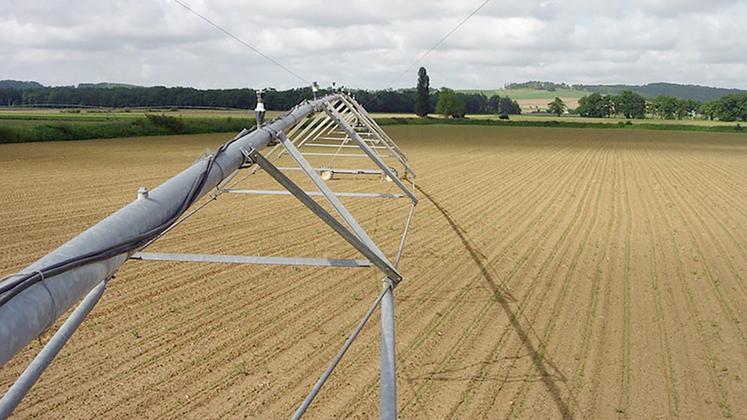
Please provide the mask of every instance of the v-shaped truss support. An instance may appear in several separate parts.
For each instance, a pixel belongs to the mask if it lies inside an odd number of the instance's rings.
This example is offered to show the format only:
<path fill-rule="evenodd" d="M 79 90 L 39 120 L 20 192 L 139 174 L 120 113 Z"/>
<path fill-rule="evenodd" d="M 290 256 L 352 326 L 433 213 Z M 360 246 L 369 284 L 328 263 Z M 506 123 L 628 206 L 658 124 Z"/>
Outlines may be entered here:
<path fill-rule="evenodd" d="M 380 156 L 361 136 L 359 132 L 355 130 L 351 124 L 347 122 L 337 110 L 331 106 L 327 106 L 324 111 L 333 119 L 352 141 L 356 143 L 369 158 L 379 167 L 381 171 L 405 193 L 412 200 L 414 204 L 417 204 L 417 199 L 414 194 L 408 189 L 394 172 L 383 161 Z M 401 155 L 392 149 L 390 149 L 398 159 L 401 159 Z M 400 160 L 404 167 L 409 170 L 409 166 L 404 161 Z M 387 145 L 389 144 L 380 137 L 377 140 Z M 357 116 L 362 117 L 358 113 Z"/>
<path fill-rule="evenodd" d="M 354 267 L 374 266 L 384 274 L 383 290 L 359 325 L 296 412 L 293 418 L 299 418 L 308 407 L 377 306 L 381 309 L 381 418 L 396 419 L 396 365 L 393 290 L 403 278 L 397 269 L 416 204 L 415 174 L 404 153 L 355 99 L 339 94 L 338 100 L 325 103 L 320 112 L 297 124 L 287 131 L 272 131 L 267 127 L 259 129 L 269 131 L 276 143 L 275 148 L 263 154 L 257 149 L 241 149 L 245 161 L 240 169 L 262 170 L 282 186 L 283 190 L 250 190 L 225 187 L 239 171 L 231 175 L 218 188 L 218 193 L 281 195 L 289 195 L 295 197 L 365 258 L 356 260 L 317 258 L 185 254 L 139 252 L 133 255 L 133 259 L 213 263 L 296 265 L 317 266 Z M 366 198 L 408 198 L 411 205 L 397 254 L 390 260 L 341 201 L 339 197 Z M 368 176 L 378 175 L 393 183 L 401 193 L 334 192 L 327 183 L 336 174 Z M 305 191 L 284 172 L 301 170 L 319 191 Z M 359 157 L 361 162 L 368 161 L 373 167 L 339 167 L 331 165 L 337 159 L 349 160 Z M 276 166 L 271 160 L 289 157 L 297 166 Z M 321 196 L 329 203 L 337 217 L 328 211 L 315 200 L 313 196 Z M 330 159 L 327 165 L 314 165 L 307 158 Z M 394 166 L 401 167 L 399 172 Z"/>
<path fill-rule="evenodd" d="M 280 195 L 289 195 L 295 197 L 365 258 L 356 260 L 347 259 L 154 253 L 140 252 L 133 255 L 133 259 L 212 263 L 295 265 L 346 267 L 377 267 L 384 275 L 383 290 L 361 322 L 296 412 L 293 418 L 299 418 L 307 409 L 375 309 L 379 306 L 381 313 L 381 357 L 380 408 L 381 418 L 396 419 L 396 365 L 393 290 L 403 278 L 397 268 L 418 199 L 416 195 L 415 180 L 416 176 L 405 154 L 355 99 L 344 95 L 339 95 L 336 101 L 327 102 L 313 115 L 286 131 L 274 131 L 268 127 L 259 128 L 269 132 L 276 143 L 275 148 L 263 154 L 257 149 L 240 149 L 245 161 L 239 169 L 250 169 L 252 174 L 261 169 L 282 186 L 282 190 L 255 190 L 228 188 L 227 184 L 238 174 L 238 170 L 218 186 L 218 193 Z M 390 258 L 385 254 L 342 202 L 339 197 L 366 198 L 410 199 L 410 209 L 396 256 Z M 378 175 L 395 185 L 400 193 L 334 192 L 326 182 L 338 174 L 357 176 Z M 302 171 L 314 185 L 318 191 L 305 191 L 287 175 L 288 171 Z M 272 161 L 288 156 L 297 166 L 277 166 Z M 313 196 L 321 196 L 328 202 L 336 216 L 316 202 Z M 332 164 L 340 160 L 370 163 L 368 168 L 362 163 L 355 163 L 347 167 L 340 167 Z M 307 158 L 318 160 L 328 159 L 327 164 L 312 164 Z"/>
<path fill-rule="evenodd" d="M 415 193 L 415 173 L 410 166 L 405 155 L 394 142 L 353 98 L 342 95 L 339 102 L 325 104 L 324 113 L 311 118 L 304 127 L 298 126 L 288 132 L 288 136 L 283 132 L 273 133 L 281 149 L 278 156 L 288 155 L 299 167 L 276 167 L 269 159 L 275 150 L 264 156 L 257 150 L 245 150 L 246 164 L 256 164 L 364 256 L 386 276 L 382 293 L 296 412 L 293 418 L 299 418 L 306 410 L 378 304 L 381 310 L 381 357 L 380 408 L 381 418 L 396 419 L 396 366 L 393 288 L 402 280 L 397 268 L 417 200 Z M 325 183 L 336 173 L 365 175 L 378 173 L 397 186 L 401 193 L 411 201 L 411 207 L 398 253 L 393 263 L 381 250 L 341 201 L 339 196 L 357 196 L 352 193 L 336 193 Z M 336 158 L 364 157 L 374 164 L 375 169 L 322 167 L 312 165 L 306 157 L 330 157 L 330 162 Z M 289 170 L 299 170 L 305 173 L 317 189 L 318 193 L 305 191 L 282 172 Z M 344 223 L 339 221 L 312 198 L 313 194 L 323 196 Z M 402 178 L 395 169 L 387 164 L 385 158 L 391 158 L 402 167 Z M 336 152 L 303 152 L 312 148 L 329 148 Z M 413 184 L 410 189 L 404 184 L 407 179 Z M 276 190 L 273 194 L 283 193 Z"/>
<path fill-rule="evenodd" d="M 378 268 L 385 274 L 387 278 L 396 284 L 401 280 L 401 276 L 337 197 L 290 142 L 284 134 L 280 133 L 278 137 L 288 148 L 289 153 L 295 158 L 319 189 L 324 196 L 352 230 L 350 231 L 320 205 L 306 192 L 302 189 L 260 153 L 254 149 L 244 152 L 248 163 L 255 163 L 287 190 L 358 251 L 365 256 Z"/>

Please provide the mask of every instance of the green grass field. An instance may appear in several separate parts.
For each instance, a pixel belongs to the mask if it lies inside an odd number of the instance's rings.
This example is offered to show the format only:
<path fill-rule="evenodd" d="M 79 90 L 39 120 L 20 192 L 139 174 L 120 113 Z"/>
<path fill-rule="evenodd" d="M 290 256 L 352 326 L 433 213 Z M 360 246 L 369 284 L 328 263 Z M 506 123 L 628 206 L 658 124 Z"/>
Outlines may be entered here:
<path fill-rule="evenodd" d="M 729 123 L 695 120 L 666 121 L 662 120 L 629 120 L 610 118 L 600 119 L 577 117 L 560 117 L 541 115 L 512 116 L 510 120 L 502 120 L 494 116 L 482 115 L 459 119 L 448 119 L 440 117 L 422 118 L 400 114 L 374 115 L 379 124 L 387 126 L 396 125 L 412 125 L 419 126 L 445 124 L 450 125 L 470 125 L 516 127 L 541 127 L 566 129 L 570 128 L 642 130 L 688 131 L 707 132 L 747 133 L 744 127 L 737 123 Z"/>
<path fill-rule="evenodd" d="M 148 114 L 161 114 L 186 118 L 205 118 L 209 119 L 236 118 L 254 118 L 254 112 L 243 110 L 209 110 L 179 109 L 175 110 L 160 108 L 107 111 L 101 110 L 80 110 L 46 109 L 0 108 L 0 123 L 4 120 L 41 120 L 64 121 L 103 121 L 115 119 L 132 119 L 141 118 Z M 272 118 L 283 113 L 280 111 L 267 111 L 268 118 Z"/>
<path fill-rule="evenodd" d="M 6 109 L 0 111 L 0 143 L 71 140 L 177 134 L 193 134 L 217 132 L 235 132 L 254 125 L 254 112 L 230 110 L 173 110 L 165 109 L 137 110 L 108 112 L 99 110 L 60 110 Z M 268 113 L 267 118 L 272 118 L 281 112 L 274 111 Z M 164 119 L 152 118 L 162 115 L 168 117 Z"/>
<path fill-rule="evenodd" d="M 6 109 L 0 111 L 0 143 L 72 140 L 178 134 L 192 134 L 222 132 L 236 132 L 254 125 L 253 112 L 230 110 L 138 110 L 107 112 L 96 110 L 52 110 Z M 425 120 L 417 118 L 414 114 L 378 113 L 373 116 L 384 125 L 404 124 L 409 125 L 431 124 L 442 122 L 450 124 L 497 125 L 546 127 L 599 128 L 637 128 L 692 131 L 742 131 L 738 123 L 703 120 L 668 120 L 652 119 L 627 121 L 621 118 L 608 118 L 602 119 L 565 115 L 559 117 L 545 114 L 526 114 L 511 116 L 509 121 L 499 120 L 496 115 L 470 115 L 464 120 L 446 120 L 436 114 Z M 272 111 L 267 114 L 268 119 L 280 115 L 281 111 Z M 168 118 L 158 119 L 161 114 Z"/>
<path fill-rule="evenodd" d="M 737 127 L 738 122 L 727 122 L 698 119 L 667 120 L 651 118 L 649 119 L 639 119 L 629 120 L 623 118 L 597 118 L 583 117 L 575 115 L 563 115 L 559 116 L 544 114 L 536 114 L 527 113 L 519 115 L 511 115 L 508 122 L 499 119 L 498 115 L 488 114 L 483 114 L 467 115 L 466 119 L 478 122 L 487 121 L 498 121 L 506 123 L 517 122 L 535 123 L 539 126 L 546 123 L 556 122 L 560 124 L 574 123 L 575 124 L 587 124 L 592 126 L 603 125 L 610 125 L 627 124 L 628 121 L 633 125 L 659 125 L 668 127 L 677 126 L 694 127 L 702 127 L 706 128 L 719 127 L 723 127 L 733 129 Z M 398 119 L 415 119 L 419 118 L 415 114 L 397 113 L 374 113 L 373 115 L 377 120 Z M 433 119 L 443 119 L 444 117 L 436 114 L 432 114 L 428 116 Z"/>
<path fill-rule="evenodd" d="M 559 116 L 543 114 L 523 114 L 510 116 L 512 121 L 534 121 L 538 122 L 553 121 L 583 123 L 605 123 L 610 124 L 625 123 L 628 121 L 635 125 L 645 124 L 676 125 L 682 125 L 708 127 L 735 127 L 737 122 L 726 122 L 701 119 L 666 120 L 657 118 L 639 119 L 627 120 L 629 119 L 615 117 L 602 119 L 598 118 L 583 117 L 575 115 L 563 115 Z M 498 119 L 498 115 L 469 115 L 468 118 L 475 119 L 485 119 L 494 120 Z"/>

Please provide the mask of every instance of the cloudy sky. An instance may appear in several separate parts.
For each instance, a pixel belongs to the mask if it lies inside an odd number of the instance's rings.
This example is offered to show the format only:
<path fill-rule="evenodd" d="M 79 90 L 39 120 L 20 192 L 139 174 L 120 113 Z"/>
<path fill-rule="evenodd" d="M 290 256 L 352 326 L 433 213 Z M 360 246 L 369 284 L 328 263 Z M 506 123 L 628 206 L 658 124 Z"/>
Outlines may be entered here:
<path fill-rule="evenodd" d="M 492 0 L 420 64 L 428 68 L 432 87 L 495 88 L 512 81 L 547 80 L 575 83 L 641 83 L 661 81 L 747 88 L 747 0 Z M 275 86 L 282 89 L 303 83 L 169 0 L 0 0 L 0 79 L 34 80 L 51 85 L 108 81 L 146 85 L 191 86 L 206 88 Z M 401 78 L 401 73 L 484 0 L 441 1 L 423 0 L 270 0 L 182 0 L 183 2 L 307 79 L 327 85 L 332 81 L 360 88 L 400 87 L 414 85 L 417 66 Z"/>

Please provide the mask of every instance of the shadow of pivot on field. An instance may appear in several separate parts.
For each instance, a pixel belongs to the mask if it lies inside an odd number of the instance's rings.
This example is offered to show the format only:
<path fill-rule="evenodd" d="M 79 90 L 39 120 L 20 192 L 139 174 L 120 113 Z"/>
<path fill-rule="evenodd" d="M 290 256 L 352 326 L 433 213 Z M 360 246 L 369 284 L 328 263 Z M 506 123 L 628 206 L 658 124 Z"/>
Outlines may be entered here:
<path fill-rule="evenodd" d="M 541 354 L 531 340 L 528 333 L 509 304 L 516 301 L 509 293 L 501 288 L 498 281 L 490 268 L 487 257 L 474 243 L 468 236 L 466 232 L 450 214 L 450 212 L 422 187 L 418 184 L 417 189 L 438 211 L 461 242 L 464 248 L 468 253 L 472 261 L 478 268 L 482 277 L 492 293 L 493 299 L 500 304 L 507 317 L 512 328 L 518 335 L 534 366 L 540 374 L 539 378 L 554 402 L 560 415 L 564 418 L 573 418 L 569 405 L 564 400 L 557 382 L 565 383 L 566 379 L 562 372 Z M 433 372 L 430 376 L 437 380 L 443 380 L 443 374 L 448 372 Z M 528 381 L 536 381 L 537 378 L 529 378 L 519 379 L 515 378 L 511 381 L 523 380 Z"/>

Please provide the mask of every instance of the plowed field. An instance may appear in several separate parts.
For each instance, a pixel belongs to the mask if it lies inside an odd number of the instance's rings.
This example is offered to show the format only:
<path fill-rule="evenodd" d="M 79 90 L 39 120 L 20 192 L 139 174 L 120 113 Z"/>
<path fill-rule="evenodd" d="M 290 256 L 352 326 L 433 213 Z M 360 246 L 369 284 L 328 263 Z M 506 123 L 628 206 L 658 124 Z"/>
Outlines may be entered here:
<path fill-rule="evenodd" d="M 396 290 L 399 408 L 402 418 L 747 418 L 747 135 L 635 131 L 450 126 L 386 127 L 415 165 L 421 199 L 400 268 L 406 279 Z M 380 276 L 374 269 L 267 267 L 131 261 L 122 268 L 95 310 L 16 411 L 17 417 L 124 418 L 283 418 L 292 413 L 380 290 Z M 141 184 L 152 188 L 190 164 L 205 147 L 219 145 L 226 134 L 0 146 L 0 276 L 15 272 L 131 200 Z M 227 195 L 179 227 L 149 250 L 240 255 L 357 257 L 354 253 L 291 198 Z M 309 418 L 366 418 L 378 416 L 378 318 L 373 318 L 309 411 Z M 389 256 L 396 250 L 406 214 L 406 200 L 347 199 L 343 200 Z M 0 369 L 0 393 L 4 391 L 43 344 L 49 333 Z M 334 190 L 367 191 L 370 183 L 341 178 L 330 182 Z M 259 174 L 243 187 L 277 189 Z M 394 192 L 390 183 L 374 185 Z"/>

